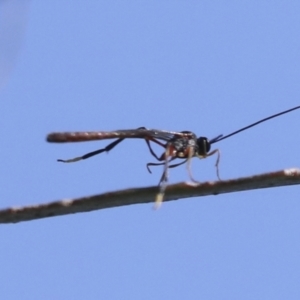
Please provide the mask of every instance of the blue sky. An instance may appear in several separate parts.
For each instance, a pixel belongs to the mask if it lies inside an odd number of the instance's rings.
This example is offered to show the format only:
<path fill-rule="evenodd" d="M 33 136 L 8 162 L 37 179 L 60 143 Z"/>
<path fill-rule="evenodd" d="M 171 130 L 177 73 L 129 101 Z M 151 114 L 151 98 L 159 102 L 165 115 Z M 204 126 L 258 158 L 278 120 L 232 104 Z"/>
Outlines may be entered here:
<path fill-rule="evenodd" d="M 145 164 L 154 160 L 141 140 L 127 140 L 113 151 L 78 163 L 64 165 L 56 162 L 56 158 L 71 158 L 105 146 L 107 142 L 55 145 L 44 142 L 46 134 L 53 131 L 108 130 L 136 128 L 142 126 L 178 131 L 189 130 L 210 138 L 233 131 L 274 113 L 299 105 L 300 49 L 300 1 L 145 1 L 13 1 L 0 1 L 0 53 L 1 141 L 0 196 L 2 208 L 46 202 L 67 198 L 84 196 L 126 188 L 156 185 L 161 175 L 161 168 L 153 169 L 152 175 L 147 172 Z M 159 211 L 152 211 L 152 205 L 138 205 L 1 226 L 1 293 L 7 299 L 290 299 L 300 299 L 300 221 L 299 186 L 294 186 L 190 199 L 165 203 Z M 299 146 L 300 141 L 299 128 L 300 111 L 296 111 L 216 144 L 221 151 L 220 176 L 226 179 L 300 166 Z M 193 159 L 193 174 L 201 181 L 216 180 L 213 157 L 202 161 Z M 170 179 L 173 183 L 187 180 L 186 168 L 182 166 L 171 171 Z"/>

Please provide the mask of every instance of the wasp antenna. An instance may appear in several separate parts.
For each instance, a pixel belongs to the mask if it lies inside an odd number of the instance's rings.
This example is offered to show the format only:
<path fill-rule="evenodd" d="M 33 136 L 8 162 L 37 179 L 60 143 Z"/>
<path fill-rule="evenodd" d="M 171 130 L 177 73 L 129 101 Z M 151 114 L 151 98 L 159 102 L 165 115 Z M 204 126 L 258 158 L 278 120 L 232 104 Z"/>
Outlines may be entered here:
<path fill-rule="evenodd" d="M 210 140 L 209 141 L 210 144 L 215 143 L 221 139 L 222 139 L 223 135 L 218 135 L 218 136 Z"/>
<path fill-rule="evenodd" d="M 297 106 L 295 107 L 270 116 L 266 118 L 260 120 L 254 123 L 242 128 L 227 135 L 223 136 L 219 136 L 211 140 L 210 143 L 211 144 L 215 143 L 228 138 L 239 133 L 257 125 L 264 122 L 282 115 L 298 109 L 300 108 L 300 106 Z"/>

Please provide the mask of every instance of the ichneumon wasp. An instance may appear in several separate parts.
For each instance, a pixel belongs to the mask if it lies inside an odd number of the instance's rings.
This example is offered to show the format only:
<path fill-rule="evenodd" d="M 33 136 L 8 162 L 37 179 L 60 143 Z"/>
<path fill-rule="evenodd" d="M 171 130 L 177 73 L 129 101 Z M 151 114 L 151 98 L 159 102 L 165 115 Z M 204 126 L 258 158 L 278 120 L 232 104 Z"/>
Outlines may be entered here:
<path fill-rule="evenodd" d="M 220 180 L 219 169 L 220 153 L 218 149 L 210 151 L 212 144 L 219 142 L 232 136 L 266 121 L 300 108 L 300 106 L 295 107 L 267 117 L 224 136 L 220 135 L 210 140 L 205 137 L 197 137 L 193 132 L 187 131 L 178 132 L 152 129 L 146 129 L 145 127 L 129 130 L 104 131 L 88 132 L 60 132 L 50 133 L 47 137 L 47 141 L 55 143 L 78 142 L 111 139 L 117 139 L 104 148 L 88 153 L 82 156 L 66 160 L 58 159 L 58 161 L 66 163 L 75 162 L 86 159 L 104 152 L 108 152 L 125 139 L 135 138 L 136 139 L 144 139 L 151 154 L 160 163 L 148 163 L 147 168 L 151 174 L 150 166 L 164 166 L 163 172 L 159 184 L 159 192 L 156 197 L 155 206 L 158 208 L 163 199 L 168 180 L 168 170 L 186 163 L 189 176 L 193 182 L 197 182 L 193 177 L 191 171 L 190 165 L 192 157 L 197 157 L 201 159 L 217 154 L 216 165 L 217 178 Z M 150 142 L 155 143 L 164 148 L 164 152 L 159 156 L 153 151 Z M 181 163 L 169 164 L 176 159 L 183 159 Z"/>

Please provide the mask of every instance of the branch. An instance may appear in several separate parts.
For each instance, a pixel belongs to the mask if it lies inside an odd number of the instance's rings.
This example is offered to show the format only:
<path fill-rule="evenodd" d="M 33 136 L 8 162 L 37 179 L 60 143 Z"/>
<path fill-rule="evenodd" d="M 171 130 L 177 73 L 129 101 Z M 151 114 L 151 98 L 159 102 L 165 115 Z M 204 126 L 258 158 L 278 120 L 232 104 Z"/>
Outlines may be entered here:
<path fill-rule="evenodd" d="M 65 199 L 58 201 L 42 204 L 20 207 L 16 207 L 0 210 L 0 223 L 14 223 L 39 219 L 42 218 L 85 212 L 102 209 L 134 204 L 153 203 L 158 190 L 156 185 L 151 187 L 137 188 L 128 189 L 75 199 Z M 167 186 L 164 202 L 169 201 L 186 198 L 212 195 L 257 189 L 284 186 L 300 184 L 300 169 L 287 169 L 281 171 L 241 178 L 223 181 L 207 182 L 201 184 L 187 183 L 180 183 Z"/>

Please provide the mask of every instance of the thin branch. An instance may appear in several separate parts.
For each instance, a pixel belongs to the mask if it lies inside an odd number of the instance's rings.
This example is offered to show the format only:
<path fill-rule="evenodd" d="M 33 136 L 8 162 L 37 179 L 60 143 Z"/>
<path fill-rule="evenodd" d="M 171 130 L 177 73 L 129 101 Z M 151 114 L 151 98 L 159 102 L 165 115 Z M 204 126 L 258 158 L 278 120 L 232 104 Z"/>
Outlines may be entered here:
<path fill-rule="evenodd" d="M 141 188 L 135 188 L 106 193 L 92 196 L 75 199 L 66 199 L 48 203 L 29 206 L 11 208 L 0 210 L 0 223 L 14 223 L 39 219 L 49 217 L 71 214 L 121 206 L 154 202 L 155 197 L 158 192 L 158 186 Z M 300 184 L 300 169 L 287 169 L 281 171 L 241 178 L 223 181 L 207 182 L 200 184 L 180 183 L 167 186 L 164 202 L 171 201 L 179 199 L 204 196 L 257 189 L 284 186 Z"/>

